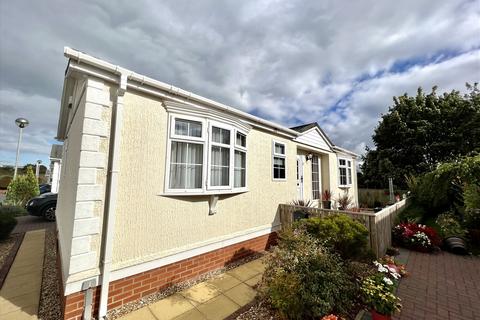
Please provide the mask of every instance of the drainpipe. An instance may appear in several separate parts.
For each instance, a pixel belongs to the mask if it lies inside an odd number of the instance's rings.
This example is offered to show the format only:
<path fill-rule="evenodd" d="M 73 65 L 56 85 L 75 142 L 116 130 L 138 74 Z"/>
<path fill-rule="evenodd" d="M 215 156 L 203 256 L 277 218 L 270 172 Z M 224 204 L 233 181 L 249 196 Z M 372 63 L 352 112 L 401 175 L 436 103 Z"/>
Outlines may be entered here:
<path fill-rule="evenodd" d="M 101 263 L 101 289 L 98 316 L 98 319 L 105 319 L 107 312 L 108 298 L 110 278 L 111 262 L 113 243 L 117 197 L 118 178 L 120 154 L 121 132 L 123 120 L 123 113 L 124 97 L 127 87 L 127 75 L 117 71 L 120 77 L 119 87 L 117 91 L 115 106 L 112 111 L 112 126 L 110 144 L 109 169 L 109 177 L 106 178 L 108 182 L 106 195 L 107 207 L 104 213 L 104 221 Z"/>

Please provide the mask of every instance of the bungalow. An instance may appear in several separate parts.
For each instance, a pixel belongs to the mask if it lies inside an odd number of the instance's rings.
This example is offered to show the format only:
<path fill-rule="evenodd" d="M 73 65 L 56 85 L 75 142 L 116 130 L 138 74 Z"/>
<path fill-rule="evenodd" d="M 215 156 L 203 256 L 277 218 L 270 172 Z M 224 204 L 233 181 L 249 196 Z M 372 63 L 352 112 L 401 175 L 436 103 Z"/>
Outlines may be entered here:
<path fill-rule="evenodd" d="M 61 187 L 58 193 L 57 220 L 59 256 L 58 263 L 61 279 L 63 314 L 65 319 L 89 318 L 92 314 L 102 319 L 109 310 L 225 265 L 256 251 L 265 250 L 274 240 L 279 226 L 278 205 L 297 199 L 313 200 L 320 206 L 322 190 L 331 190 L 334 197 L 346 192 L 352 197 L 354 206 L 358 205 L 356 174 L 356 154 L 334 145 L 317 123 L 288 128 L 128 70 L 70 48 L 65 48 L 65 56 L 69 59 L 65 75 L 58 127 L 57 139 L 63 142 L 61 174 Z"/>

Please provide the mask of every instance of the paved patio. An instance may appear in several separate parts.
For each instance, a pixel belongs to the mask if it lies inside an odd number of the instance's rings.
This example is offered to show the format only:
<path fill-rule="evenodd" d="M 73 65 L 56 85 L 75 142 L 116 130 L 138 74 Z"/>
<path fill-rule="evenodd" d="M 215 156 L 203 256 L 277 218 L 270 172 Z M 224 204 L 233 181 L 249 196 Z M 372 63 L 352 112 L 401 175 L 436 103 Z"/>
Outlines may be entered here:
<path fill-rule="evenodd" d="M 45 230 L 27 231 L 5 281 L 0 291 L 0 320 L 13 319 L 19 320 L 26 319 L 37 319 L 42 279 L 45 237 Z"/>
<path fill-rule="evenodd" d="M 261 279 L 264 270 L 263 259 L 258 259 L 242 265 L 214 278 L 198 284 L 190 288 L 175 294 L 150 305 L 135 311 L 121 318 L 123 320 L 132 320 L 136 319 L 151 320 L 219 320 L 224 319 L 242 307 L 253 301 L 256 295 L 255 286 Z"/>
<path fill-rule="evenodd" d="M 402 300 L 403 308 L 401 314 L 394 319 L 403 320 L 423 319 L 440 320 L 461 320 L 480 319 L 480 258 L 459 256 L 444 252 L 437 254 L 426 254 L 411 251 L 409 255 L 407 265 L 407 270 L 411 275 L 401 280 L 397 293 Z"/>

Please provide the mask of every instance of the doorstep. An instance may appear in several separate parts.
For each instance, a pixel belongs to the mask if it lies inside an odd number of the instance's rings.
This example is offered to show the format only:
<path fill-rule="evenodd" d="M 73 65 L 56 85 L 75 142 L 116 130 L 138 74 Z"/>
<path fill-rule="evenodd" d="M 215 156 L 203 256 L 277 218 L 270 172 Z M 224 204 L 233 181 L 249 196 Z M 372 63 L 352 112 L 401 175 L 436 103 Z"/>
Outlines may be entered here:
<path fill-rule="evenodd" d="M 24 237 L 22 243 L 12 264 L 0 292 L 0 320 L 7 319 L 37 319 L 42 280 L 45 239 L 45 230 L 28 231 Z"/>
<path fill-rule="evenodd" d="M 228 271 L 227 272 L 163 299 L 145 307 L 139 309 L 120 318 L 122 320 L 144 319 L 147 320 L 181 320 L 185 319 L 194 320 L 219 320 L 224 319 L 246 305 L 253 301 L 257 293 L 255 287 L 260 281 L 265 268 L 263 261 L 265 259 L 261 258 L 249 262 Z"/>

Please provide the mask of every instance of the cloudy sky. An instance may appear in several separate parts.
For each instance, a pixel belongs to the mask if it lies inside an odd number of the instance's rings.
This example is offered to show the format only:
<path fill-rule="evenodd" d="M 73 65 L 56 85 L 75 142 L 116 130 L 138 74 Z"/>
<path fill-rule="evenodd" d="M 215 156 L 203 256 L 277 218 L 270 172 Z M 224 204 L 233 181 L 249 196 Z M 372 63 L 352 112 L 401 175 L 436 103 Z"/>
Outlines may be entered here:
<path fill-rule="evenodd" d="M 56 132 L 64 69 L 67 62 L 63 55 L 63 46 L 69 46 L 119 65 L 287 126 L 316 121 L 320 124 L 335 143 L 360 153 L 371 143 L 371 135 L 382 113 L 387 111 L 394 95 L 414 94 L 418 85 L 428 90 L 437 84 L 440 91 L 463 90 L 465 82 L 480 81 L 480 1 L 425 1 L 421 0 L 385 1 L 187 1 L 29 1 L 0 1 L 0 164 L 14 164 L 18 129 L 14 123 L 15 117 L 24 116 L 32 123 L 25 131 L 21 162 L 46 161 Z"/>

